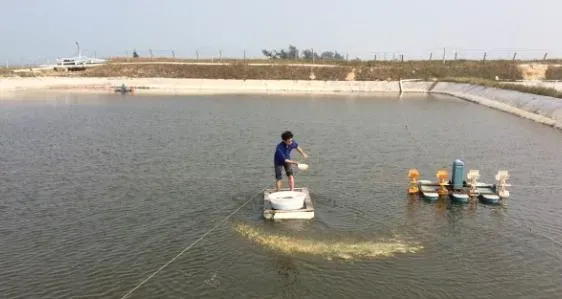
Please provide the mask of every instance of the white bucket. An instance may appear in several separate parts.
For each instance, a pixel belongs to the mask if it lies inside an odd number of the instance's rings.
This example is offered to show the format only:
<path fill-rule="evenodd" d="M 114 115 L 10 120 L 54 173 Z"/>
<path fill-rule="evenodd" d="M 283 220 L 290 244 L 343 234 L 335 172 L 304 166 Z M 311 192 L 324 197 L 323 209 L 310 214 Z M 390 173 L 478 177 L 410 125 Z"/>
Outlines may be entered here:
<path fill-rule="evenodd" d="M 305 194 L 306 193 L 294 191 L 279 191 L 281 192 L 276 192 L 269 194 L 269 199 L 273 208 L 279 210 L 296 210 L 300 209 L 304 206 Z"/>

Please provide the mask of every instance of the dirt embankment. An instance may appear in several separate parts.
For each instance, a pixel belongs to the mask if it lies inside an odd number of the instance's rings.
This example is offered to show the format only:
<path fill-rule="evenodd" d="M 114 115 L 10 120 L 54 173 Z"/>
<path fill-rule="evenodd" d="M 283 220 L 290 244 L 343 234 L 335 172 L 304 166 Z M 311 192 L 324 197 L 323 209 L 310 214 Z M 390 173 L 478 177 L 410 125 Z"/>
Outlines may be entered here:
<path fill-rule="evenodd" d="M 514 80 L 523 79 L 522 73 L 514 63 L 498 62 L 483 63 L 477 62 L 468 62 L 444 64 L 436 62 L 375 63 L 340 65 L 333 67 L 296 66 L 283 64 L 261 65 L 253 65 L 241 63 L 236 63 L 217 65 L 178 64 L 110 64 L 89 69 L 74 75 L 92 77 L 113 77 L 117 76 L 136 77 L 196 78 L 217 79 L 311 80 L 360 81 L 393 80 L 408 78 L 422 78 L 470 77 L 488 79 L 494 79 L 498 77 L 503 80 Z"/>
<path fill-rule="evenodd" d="M 219 63 L 207 61 L 179 60 L 165 59 L 128 59 L 122 58 L 112 60 L 106 65 L 89 68 L 84 71 L 68 72 L 39 71 L 31 74 L 17 73 L 21 76 L 52 76 L 115 77 L 145 78 L 150 77 L 173 78 L 235 79 L 284 80 L 376 81 L 381 80 L 451 78 L 471 78 L 508 81 L 525 79 L 530 80 L 562 80 L 562 66 L 554 62 L 544 63 L 515 63 L 511 61 L 449 61 L 445 63 L 438 61 L 410 61 L 400 62 L 392 61 L 350 62 L 327 65 L 322 63 L 314 65 L 309 63 L 299 65 L 294 61 L 242 61 L 230 60 Z M 10 74 L 9 70 L 3 71 L 0 67 L 0 75 Z"/>

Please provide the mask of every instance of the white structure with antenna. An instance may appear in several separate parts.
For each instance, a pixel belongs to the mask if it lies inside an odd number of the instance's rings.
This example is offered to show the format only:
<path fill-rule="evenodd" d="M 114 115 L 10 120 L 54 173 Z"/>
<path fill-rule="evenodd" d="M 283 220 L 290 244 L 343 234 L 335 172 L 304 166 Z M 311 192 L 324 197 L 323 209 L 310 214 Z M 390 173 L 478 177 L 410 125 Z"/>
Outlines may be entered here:
<path fill-rule="evenodd" d="M 58 59 L 56 65 L 53 66 L 54 70 L 82 70 L 88 67 L 98 66 L 106 63 L 107 61 L 103 59 L 93 58 L 85 56 L 82 56 L 81 49 L 77 40 L 75 42 L 77 49 L 77 56 L 73 57 L 65 57 Z"/>

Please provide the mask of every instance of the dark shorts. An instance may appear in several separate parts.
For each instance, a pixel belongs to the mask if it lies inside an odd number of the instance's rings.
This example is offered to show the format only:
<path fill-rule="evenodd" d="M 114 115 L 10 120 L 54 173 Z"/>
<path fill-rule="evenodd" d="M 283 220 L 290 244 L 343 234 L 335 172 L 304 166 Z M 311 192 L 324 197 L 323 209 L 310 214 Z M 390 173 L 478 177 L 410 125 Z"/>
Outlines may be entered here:
<path fill-rule="evenodd" d="M 274 165 L 275 171 L 275 176 L 277 180 L 281 180 L 282 178 L 282 168 L 285 168 L 285 172 L 287 176 L 292 176 L 293 174 L 292 165 L 288 163 L 283 164 L 285 165 Z"/>

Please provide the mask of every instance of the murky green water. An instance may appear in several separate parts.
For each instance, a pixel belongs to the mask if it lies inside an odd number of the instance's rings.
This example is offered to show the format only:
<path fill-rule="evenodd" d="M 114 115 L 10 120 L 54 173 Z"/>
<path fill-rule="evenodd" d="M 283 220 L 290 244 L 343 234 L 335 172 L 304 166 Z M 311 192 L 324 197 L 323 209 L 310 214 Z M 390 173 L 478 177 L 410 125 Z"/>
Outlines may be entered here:
<path fill-rule="evenodd" d="M 203 239 L 132 293 L 129 298 L 558 298 L 562 292 L 562 243 L 560 186 L 561 166 L 562 133 L 524 119 L 448 97 L 419 95 L 400 98 L 392 95 L 366 97 L 294 96 L 242 96 L 146 97 L 45 95 L 0 102 L 0 298 L 119 298 L 199 238 Z M 480 169 L 483 181 L 492 182 L 498 169 L 508 169 L 511 175 L 511 197 L 505 206 L 493 207 L 480 204 L 456 205 L 443 201 L 432 203 L 411 199 L 405 194 L 408 168 L 418 168 L 426 178 L 433 179 L 438 168 L 449 167 L 455 158 L 463 159 L 468 168 Z M 310 170 L 297 173 L 297 185 L 309 187 L 316 207 L 315 220 L 269 223 L 262 220 L 261 190 L 274 184 L 272 161 L 274 148 L 284 129 L 291 129 L 300 145 L 310 153 Z M 392 239 L 401 244 L 418 244 L 422 250 L 353 258 L 327 258 L 323 253 L 352 248 L 353 244 L 378 244 Z M 208 235 L 203 235 L 249 199 L 251 201 Z M 240 233 L 239 227 L 251 227 L 254 239 Z M 280 250 L 279 240 L 294 250 Z"/>

